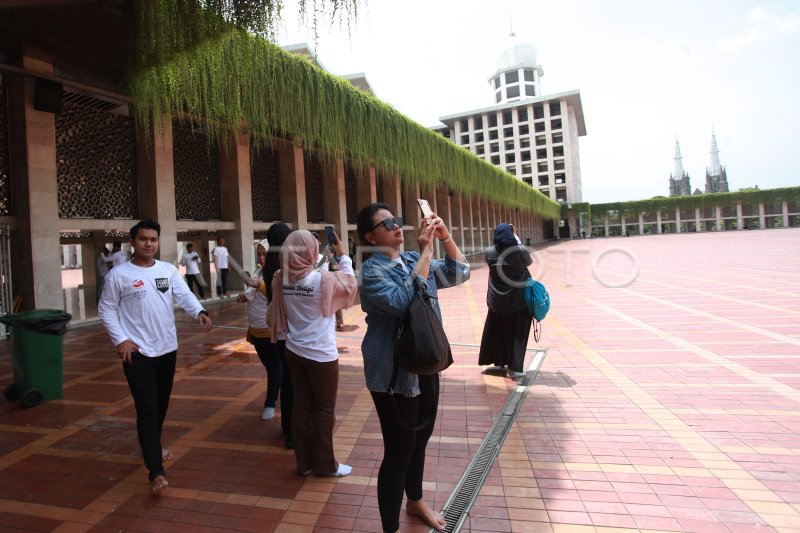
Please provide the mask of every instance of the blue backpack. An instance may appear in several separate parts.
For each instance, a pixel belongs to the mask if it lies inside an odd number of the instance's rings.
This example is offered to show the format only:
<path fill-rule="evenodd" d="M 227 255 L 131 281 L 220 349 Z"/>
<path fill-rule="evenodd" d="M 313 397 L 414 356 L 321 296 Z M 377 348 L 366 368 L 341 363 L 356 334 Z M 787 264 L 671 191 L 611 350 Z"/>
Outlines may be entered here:
<path fill-rule="evenodd" d="M 532 278 L 528 278 L 525 286 L 523 290 L 524 298 L 528 312 L 535 321 L 542 321 L 546 316 L 550 307 L 550 297 L 544 285 L 538 281 Z"/>

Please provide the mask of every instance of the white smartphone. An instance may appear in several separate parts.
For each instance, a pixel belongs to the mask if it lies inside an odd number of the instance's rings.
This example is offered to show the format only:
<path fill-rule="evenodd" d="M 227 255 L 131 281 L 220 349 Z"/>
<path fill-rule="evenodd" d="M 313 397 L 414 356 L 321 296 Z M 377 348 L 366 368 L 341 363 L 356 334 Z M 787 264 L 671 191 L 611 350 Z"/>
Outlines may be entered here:
<path fill-rule="evenodd" d="M 432 214 L 433 212 L 428 201 L 425 199 L 418 199 L 417 201 L 424 217 L 426 217 Z"/>

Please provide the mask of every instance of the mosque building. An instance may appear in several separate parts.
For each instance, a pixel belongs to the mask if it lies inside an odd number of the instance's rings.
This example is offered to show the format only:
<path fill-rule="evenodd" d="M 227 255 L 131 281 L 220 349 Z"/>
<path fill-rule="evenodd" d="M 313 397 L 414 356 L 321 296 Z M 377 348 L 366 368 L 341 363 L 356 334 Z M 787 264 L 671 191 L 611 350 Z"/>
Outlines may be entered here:
<path fill-rule="evenodd" d="M 517 41 L 515 34 L 511 32 L 508 42 L 498 57 L 497 69 L 488 79 L 494 93 L 495 105 L 440 117 L 442 124 L 433 129 L 452 141 L 520 179 L 552 199 L 562 203 L 582 202 L 579 137 L 587 135 L 579 89 L 548 95 L 543 94 L 541 83 L 543 68 L 538 64 L 537 49 L 531 44 Z"/>

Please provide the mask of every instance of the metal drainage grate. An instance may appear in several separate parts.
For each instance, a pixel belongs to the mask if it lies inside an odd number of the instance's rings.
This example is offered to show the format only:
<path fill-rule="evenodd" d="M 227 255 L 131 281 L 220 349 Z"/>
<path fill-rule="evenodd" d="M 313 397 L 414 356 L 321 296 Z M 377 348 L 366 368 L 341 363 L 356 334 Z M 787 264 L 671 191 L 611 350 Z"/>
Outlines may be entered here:
<path fill-rule="evenodd" d="M 525 374 L 509 397 L 464 473 L 445 504 L 442 513 L 448 526 L 442 531 L 449 533 L 459 532 L 484 483 L 525 398 L 537 375 L 548 351 L 539 349 Z M 433 533 L 437 531 L 430 528 L 429 532 Z"/>

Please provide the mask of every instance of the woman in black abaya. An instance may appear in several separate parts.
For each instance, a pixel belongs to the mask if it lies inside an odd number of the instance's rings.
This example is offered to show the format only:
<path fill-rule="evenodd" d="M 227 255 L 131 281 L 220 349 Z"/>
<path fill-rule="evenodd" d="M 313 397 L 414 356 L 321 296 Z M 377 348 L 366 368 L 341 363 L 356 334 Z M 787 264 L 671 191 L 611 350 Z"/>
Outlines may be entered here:
<path fill-rule="evenodd" d="M 485 371 L 496 373 L 507 370 L 508 376 L 514 378 L 522 377 L 524 360 L 532 321 L 524 302 L 523 291 L 527 279 L 531 277 L 527 268 L 532 262 L 529 249 L 519 243 L 511 224 L 501 223 L 496 227 L 494 235 L 494 245 L 485 251 L 485 258 L 490 271 L 487 295 L 488 315 L 484 326 L 479 355 L 479 365 L 495 365 Z"/>

